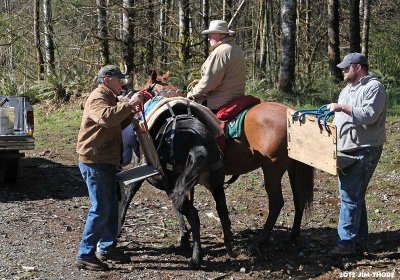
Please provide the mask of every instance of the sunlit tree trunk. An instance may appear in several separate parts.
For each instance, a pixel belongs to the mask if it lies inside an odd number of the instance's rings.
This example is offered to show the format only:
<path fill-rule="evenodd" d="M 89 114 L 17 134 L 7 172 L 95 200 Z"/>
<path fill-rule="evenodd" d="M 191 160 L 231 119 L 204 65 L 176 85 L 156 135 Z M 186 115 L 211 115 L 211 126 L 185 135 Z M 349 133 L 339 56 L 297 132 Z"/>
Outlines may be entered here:
<path fill-rule="evenodd" d="M 339 0 L 328 0 L 328 58 L 329 70 L 334 81 L 338 82 L 342 80 L 343 76 L 341 70 L 336 66 L 340 61 L 340 55 L 339 26 L 340 22 L 339 11 Z"/>
<path fill-rule="evenodd" d="M 4 4 L 5 12 L 7 16 L 6 19 L 8 19 L 8 23 L 6 23 L 6 29 L 5 27 L 8 36 L 9 44 L 6 51 L 6 61 L 10 76 L 13 81 L 14 77 L 14 73 L 13 75 L 14 69 L 14 48 L 12 30 L 12 23 L 10 22 L 11 16 L 11 11 L 10 0 L 4 0 Z"/>
<path fill-rule="evenodd" d="M 232 0 L 223 0 L 223 20 L 227 21 L 229 24 L 229 22 L 232 17 L 232 11 L 231 13 L 232 9 L 233 11 Z"/>
<path fill-rule="evenodd" d="M 209 0 L 203 0 L 202 3 L 202 10 L 203 14 L 202 19 L 202 24 L 203 30 L 204 30 L 208 29 L 209 25 Z M 205 60 L 208 56 L 209 54 L 209 45 L 208 38 L 209 37 L 205 36 L 203 38 L 203 56 Z"/>
<path fill-rule="evenodd" d="M 369 49 L 368 47 L 369 43 L 369 36 L 370 16 L 370 1 L 368 0 L 364 0 L 363 15 L 363 23 L 362 42 L 362 52 L 368 59 Z"/>
<path fill-rule="evenodd" d="M 278 85 L 279 89 L 286 93 L 293 93 L 294 88 L 295 76 L 295 59 L 296 19 L 296 0 L 282 0 L 281 16 L 282 20 L 281 47 L 281 54 L 280 75 Z"/>
<path fill-rule="evenodd" d="M 36 49 L 37 65 L 37 79 L 39 80 L 43 80 L 44 78 L 44 61 L 42 52 L 40 44 L 40 30 L 39 26 L 40 12 L 40 0 L 35 0 L 34 3 L 34 44 Z"/>
<path fill-rule="evenodd" d="M 43 5 L 44 30 L 45 38 L 45 42 L 46 64 L 46 69 L 47 75 L 52 76 L 56 75 L 55 74 L 55 64 L 54 47 L 53 34 L 52 21 L 51 0 L 44 0 Z"/>
<path fill-rule="evenodd" d="M 360 0 L 349 0 L 350 13 L 349 28 L 349 34 L 350 52 L 361 52 L 360 43 L 360 30 L 359 9 L 359 4 Z"/>
<path fill-rule="evenodd" d="M 104 65 L 110 64 L 110 59 L 109 48 L 108 39 L 107 18 L 107 12 L 106 8 L 107 0 L 96 0 L 97 9 L 98 25 L 99 50 L 101 59 L 101 64 Z"/>
<path fill-rule="evenodd" d="M 134 9 L 133 9 L 135 2 L 134 0 L 123 0 L 122 26 L 122 30 L 123 52 L 123 61 L 125 68 L 125 73 L 130 74 L 134 69 L 134 26 L 133 22 L 134 16 Z M 107 46 L 108 48 L 108 43 Z"/>

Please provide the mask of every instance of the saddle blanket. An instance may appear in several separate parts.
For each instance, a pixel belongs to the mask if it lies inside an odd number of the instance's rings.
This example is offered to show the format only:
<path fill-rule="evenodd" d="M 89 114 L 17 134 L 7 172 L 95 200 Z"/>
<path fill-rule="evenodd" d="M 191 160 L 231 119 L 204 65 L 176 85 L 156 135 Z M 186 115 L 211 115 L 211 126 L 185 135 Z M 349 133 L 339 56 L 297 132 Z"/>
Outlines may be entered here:
<path fill-rule="evenodd" d="M 237 115 L 230 121 L 227 122 L 225 134 L 226 134 L 226 139 L 232 138 L 240 138 L 243 132 L 243 123 L 245 116 L 247 113 L 249 109 L 246 109 Z"/>

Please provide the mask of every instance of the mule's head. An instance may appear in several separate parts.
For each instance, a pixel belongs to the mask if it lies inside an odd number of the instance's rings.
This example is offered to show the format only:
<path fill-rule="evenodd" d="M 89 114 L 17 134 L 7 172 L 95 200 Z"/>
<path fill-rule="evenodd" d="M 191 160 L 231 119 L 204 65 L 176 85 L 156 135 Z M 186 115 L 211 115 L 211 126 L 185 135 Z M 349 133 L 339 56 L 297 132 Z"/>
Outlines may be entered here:
<path fill-rule="evenodd" d="M 169 71 L 162 75 L 158 75 L 156 71 L 154 69 L 151 74 L 142 89 L 147 91 L 151 93 L 152 95 L 157 96 L 171 97 L 184 96 L 184 92 L 180 89 L 175 85 L 168 83 L 168 79 L 170 75 Z"/>

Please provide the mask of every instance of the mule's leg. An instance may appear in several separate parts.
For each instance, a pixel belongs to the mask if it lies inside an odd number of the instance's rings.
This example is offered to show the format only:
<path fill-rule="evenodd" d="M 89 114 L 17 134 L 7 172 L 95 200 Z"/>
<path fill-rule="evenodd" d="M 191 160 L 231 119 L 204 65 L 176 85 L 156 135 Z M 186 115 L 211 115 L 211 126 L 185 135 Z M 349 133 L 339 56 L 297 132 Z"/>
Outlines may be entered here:
<path fill-rule="evenodd" d="M 303 216 L 304 210 L 311 206 L 313 198 L 314 172 L 313 168 L 297 161 L 293 160 L 290 165 L 288 172 L 292 191 L 293 195 L 293 199 L 295 208 L 295 215 L 291 232 L 290 241 L 295 242 L 300 235 L 301 222 Z"/>
<path fill-rule="evenodd" d="M 257 240 L 259 245 L 263 245 L 267 243 L 269 239 L 270 235 L 279 215 L 284 203 L 282 192 L 281 179 L 283 175 L 282 173 L 272 169 L 266 170 L 263 168 L 264 173 L 264 177 L 265 187 L 268 197 L 269 203 L 269 211 L 267 219 L 263 229 Z"/>
<path fill-rule="evenodd" d="M 227 206 L 225 193 L 224 191 L 223 184 L 224 176 L 217 176 L 220 174 L 213 174 L 212 172 L 210 178 L 220 178 L 215 182 L 211 179 L 210 186 L 208 187 L 210 190 L 216 203 L 216 209 L 218 213 L 223 231 L 224 237 L 224 244 L 227 251 L 228 256 L 235 257 L 233 250 L 233 237 L 231 229 L 231 221 L 229 217 L 229 214 Z"/>
<path fill-rule="evenodd" d="M 121 198 L 119 202 L 119 226 L 118 235 L 120 235 L 122 227 L 125 221 L 127 211 L 131 202 L 133 199 L 135 195 L 142 185 L 143 181 L 139 181 L 134 183 L 127 186 L 124 185 L 120 183 L 120 186 L 119 184 L 120 190 Z"/>
<path fill-rule="evenodd" d="M 191 227 L 193 242 L 192 257 L 189 265 L 191 269 L 196 269 L 200 268 L 202 261 L 201 243 L 200 236 L 200 221 L 198 213 L 198 210 L 194 207 L 193 203 L 193 199 L 187 202 L 189 204 L 184 213 Z"/>
<path fill-rule="evenodd" d="M 190 236 L 190 232 L 187 227 L 183 216 L 182 213 L 179 212 L 174 205 L 172 205 L 173 209 L 174 212 L 177 219 L 180 233 L 180 249 L 183 251 L 189 250 L 190 248 L 190 242 L 189 240 Z"/>
<path fill-rule="evenodd" d="M 295 208 L 295 214 L 293 223 L 291 231 L 290 240 L 291 242 L 295 242 L 298 238 L 300 234 L 300 231 L 301 223 L 303 215 L 305 203 L 304 197 L 302 194 L 301 190 L 300 190 L 296 187 L 295 178 L 295 174 L 290 170 L 288 170 L 289 178 L 293 196 L 293 200 Z"/>

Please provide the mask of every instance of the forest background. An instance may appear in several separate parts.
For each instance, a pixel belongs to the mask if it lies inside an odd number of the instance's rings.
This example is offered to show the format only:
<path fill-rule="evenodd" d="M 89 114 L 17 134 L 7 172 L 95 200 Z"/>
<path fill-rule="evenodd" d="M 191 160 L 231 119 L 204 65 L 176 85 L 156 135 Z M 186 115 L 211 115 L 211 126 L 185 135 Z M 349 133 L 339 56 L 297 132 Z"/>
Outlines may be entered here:
<path fill-rule="evenodd" d="M 209 48 L 207 40 L 201 33 L 213 19 L 225 19 L 236 32 L 235 39 L 242 47 L 246 55 L 247 69 L 247 94 L 253 94 L 266 100 L 273 100 L 300 106 L 305 104 L 318 105 L 334 101 L 343 86 L 342 75 L 336 65 L 348 52 L 362 52 L 369 57 L 370 70 L 382 80 L 389 94 L 391 113 L 398 114 L 400 97 L 400 52 L 398 20 L 400 0 L 378 0 L 204 0 L 200 1 L 176 0 L 3 0 L 0 11 L 0 95 L 15 95 L 28 96 L 31 102 L 46 100 L 65 102 L 72 96 L 78 96 L 91 91 L 95 83 L 98 69 L 105 64 L 116 64 L 128 74 L 135 73 L 139 87 L 151 70 L 155 69 L 161 72 L 170 71 L 174 82 L 184 88 L 192 79 L 199 78 L 201 66 L 208 54 Z"/>

